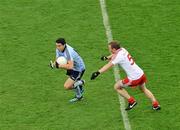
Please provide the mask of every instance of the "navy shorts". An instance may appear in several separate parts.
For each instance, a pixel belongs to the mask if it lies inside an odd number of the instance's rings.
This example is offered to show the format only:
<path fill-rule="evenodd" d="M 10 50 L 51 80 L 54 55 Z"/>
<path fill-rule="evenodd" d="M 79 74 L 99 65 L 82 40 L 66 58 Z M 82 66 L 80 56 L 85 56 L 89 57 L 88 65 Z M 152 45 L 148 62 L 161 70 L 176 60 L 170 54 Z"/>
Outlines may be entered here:
<path fill-rule="evenodd" d="M 84 69 L 82 72 L 81 72 L 73 70 L 67 70 L 67 71 L 66 75 L 70 76 L 71 79 L 75 81 L 80 80 L 82 77 L 85 71 Z"/>

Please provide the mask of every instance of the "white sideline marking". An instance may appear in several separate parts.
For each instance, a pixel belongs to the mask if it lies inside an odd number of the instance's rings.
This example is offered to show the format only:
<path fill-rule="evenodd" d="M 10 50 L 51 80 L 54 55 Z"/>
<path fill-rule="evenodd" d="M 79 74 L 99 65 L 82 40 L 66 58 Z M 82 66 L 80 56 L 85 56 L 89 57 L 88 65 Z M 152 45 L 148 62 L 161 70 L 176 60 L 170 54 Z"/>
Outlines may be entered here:
<path fill-rule="evenodd" d="M 112 41 L 113 39 L 112 33 L 109 22 L 108 14 L 106 8 L 105 0 L 100 0 L 100 4 L 102 13 L 103 21 L 106 32 L 107 40 L 108 38 L 108 43 Z M 129 121 L 127 112 L 125 110 L 125 101 L 123 97 L 122 97 L 118 94 L 120 104 L 120 108 L 123 119 L 123 123 L 124 123 L 125 130 L 131 130 L 131 126 Z M 118 81 L 120 79 L 119 70 L 118 66 L 116 66 L 113 68 L 114 72 L 115 81 Z"/>

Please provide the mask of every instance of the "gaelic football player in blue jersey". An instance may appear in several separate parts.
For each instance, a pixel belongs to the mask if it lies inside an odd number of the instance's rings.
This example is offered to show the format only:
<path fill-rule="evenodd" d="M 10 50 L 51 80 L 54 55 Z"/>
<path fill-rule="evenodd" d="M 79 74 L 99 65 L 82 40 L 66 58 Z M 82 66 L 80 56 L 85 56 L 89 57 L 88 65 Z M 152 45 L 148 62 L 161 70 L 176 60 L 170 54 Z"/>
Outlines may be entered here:
<path fill-rule="evenodd" d="M 83 98 L 83 94 L 82 96 L 84 90 L 83 89 L 84 80 L 81 79 L 85 71 L 85 65 L 82 58 L 80 56 L 71 46 L 67 44 L 64 38 L 58 38 L 56 41 L 56 59 L 61 56 L 64 56 L 67 60 L 67 64 L 61 65 L 57 64 L 56 60 L 55 62 L 50 61 L 50 65 L 53 69 L 54 67 L 59 68 L 66 69 L 67 71 L 66 75 L 70 76 L 67 79 L 64 84 L 64 88 L 67 90 L 71 90 L 74 89 L 76 94 L 75 97 L 70 100 L 70 102 L 74 102 L 79 101 Z"/>

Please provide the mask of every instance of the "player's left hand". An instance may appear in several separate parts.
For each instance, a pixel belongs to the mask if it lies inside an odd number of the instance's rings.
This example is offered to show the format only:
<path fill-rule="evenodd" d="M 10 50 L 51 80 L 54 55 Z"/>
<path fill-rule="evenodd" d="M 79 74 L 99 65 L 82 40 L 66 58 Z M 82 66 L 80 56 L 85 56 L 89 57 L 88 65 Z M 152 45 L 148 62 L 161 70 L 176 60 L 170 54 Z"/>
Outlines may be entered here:
<path fill-rule="evenodd" d="M 105 56 L 102 56 L 100 59 L 103 61 L 105 61 L 109 59 Z"/>
<path fill-rule="evenodd" d="M 91 80 L 94 80 L 100 73 L 98 70 L 97 72 L 93 72 L 91 76 Z"/>
<path fill-rule="evenodd" d="M 55 67 L 53 61 L 50 61 L 49 66 L 53 69 Z"/>

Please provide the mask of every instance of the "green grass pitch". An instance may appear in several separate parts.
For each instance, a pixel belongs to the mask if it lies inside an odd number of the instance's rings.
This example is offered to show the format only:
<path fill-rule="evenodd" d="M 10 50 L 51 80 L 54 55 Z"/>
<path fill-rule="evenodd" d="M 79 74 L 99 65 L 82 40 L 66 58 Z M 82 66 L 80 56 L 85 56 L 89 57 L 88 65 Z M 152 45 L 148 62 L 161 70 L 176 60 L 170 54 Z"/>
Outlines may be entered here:
<path fill-rule="evenodd" d="M 0 130 L 119 130 L 124 128 L 118 97 L 113 88 L 114 80 L 113 71 L 111 70 L 97 78 L 95 81 L 90 81 L 90 75 L 104 64 L 99 58 L 102 54 L 108 54 L 107 43 L 99 2 L 98 0 L 0 0 Z M 148 80 L 148 87 L 154 94 L 161 103 L 162 110 L 157 112 L 151 110 L 151 104 L 138 89 L 128 89 L 128 91 L 137 99 L 138 103 L 137 107 L 127 113 L 129 118 L 132 130 L 178 130 L 180 126 L 180 111 L 179 92 L 180 80 L 179 69 L 180 63 L 179 59 L 180 51 L 180 41 L 179 37 L 180 33 L 180 4 L 178 0 L 142 0 L 136 1 L 118 0 L 106 1 L 112 32 L 114 39 L 121 41 L 123 46 L 128 50 L 135 59 L 136 63 L 145 70 Z M 78 51 L 85 61 L 86 67 L 86 72 L 83 78 L 86 80 L 85 93 L 85 97 L 83 101 L 71 105 L 68 101 L 73 95 L 73 92 L 64 90 L 63 85 L 67 77 L 64 70 L 53 70 L 48 68 L 49 60 L 53 59 L 55 55 L 55 40 L 59 37 L 65 37 L 68 42 Z"/>

